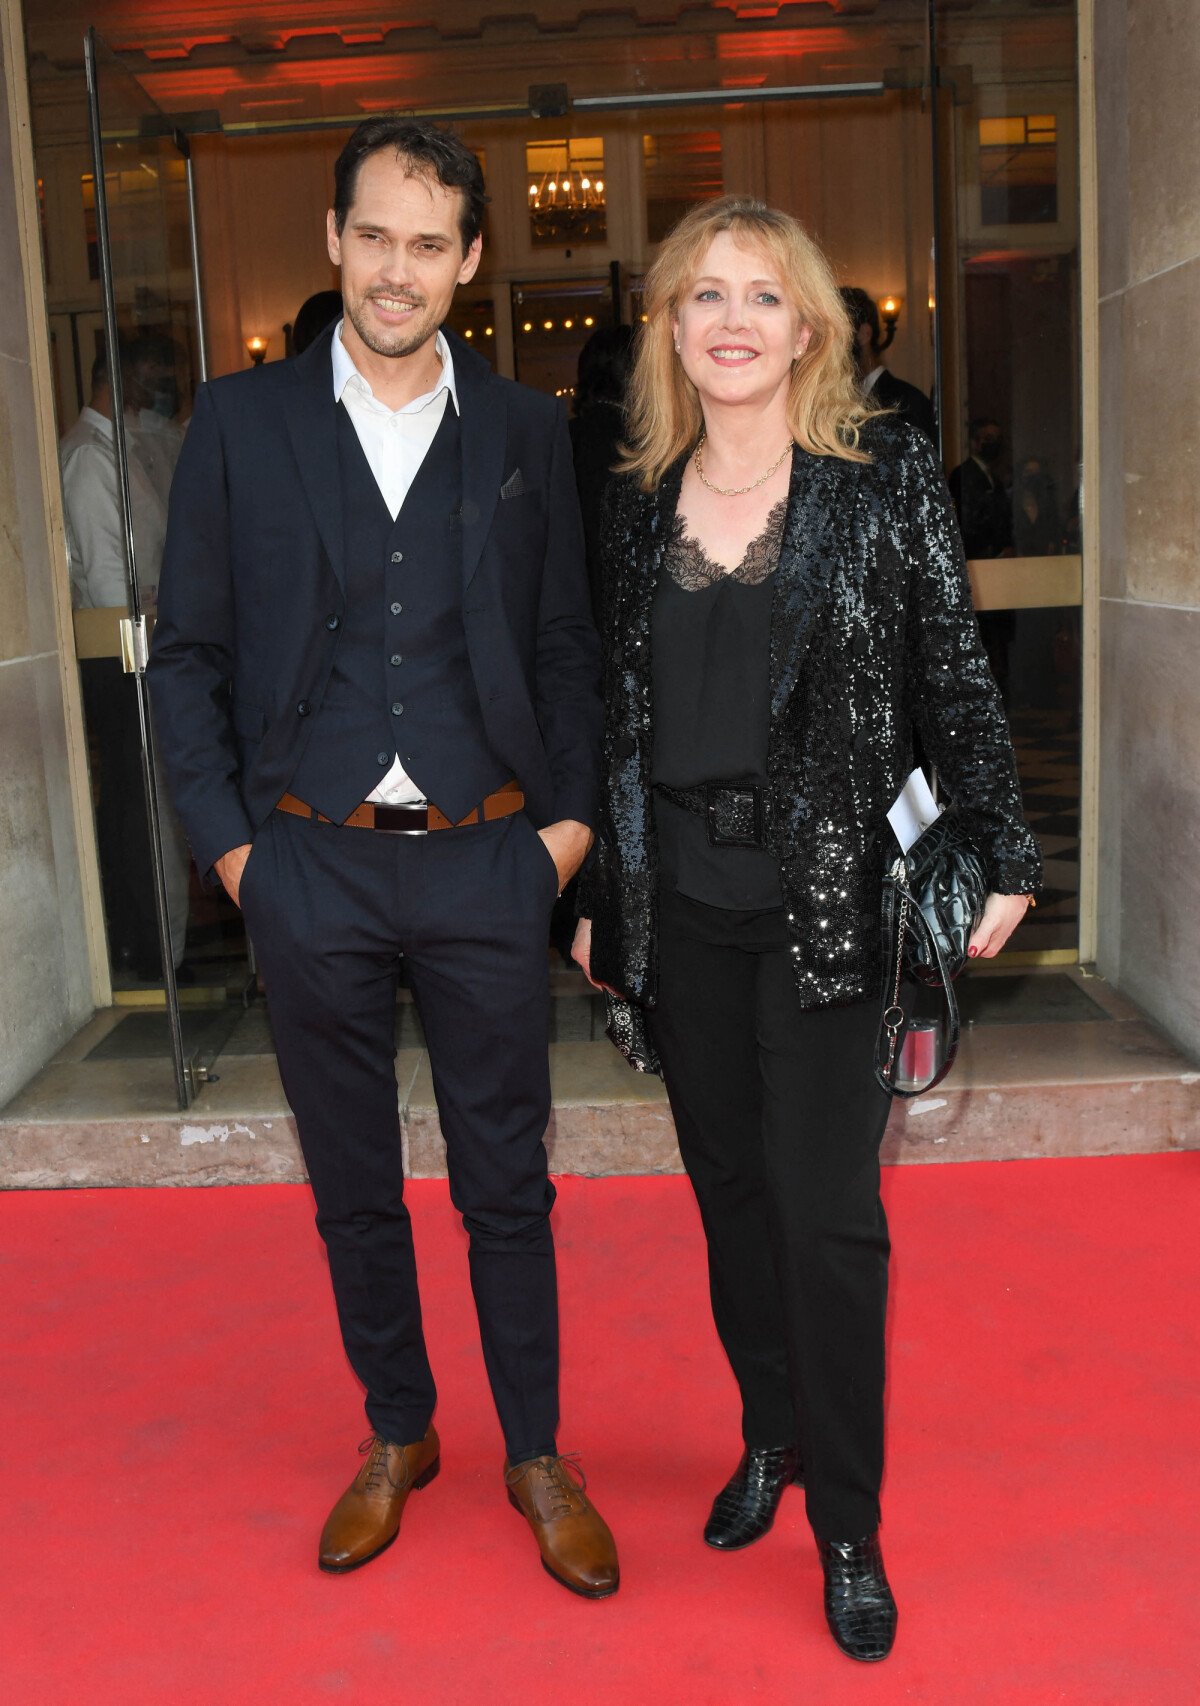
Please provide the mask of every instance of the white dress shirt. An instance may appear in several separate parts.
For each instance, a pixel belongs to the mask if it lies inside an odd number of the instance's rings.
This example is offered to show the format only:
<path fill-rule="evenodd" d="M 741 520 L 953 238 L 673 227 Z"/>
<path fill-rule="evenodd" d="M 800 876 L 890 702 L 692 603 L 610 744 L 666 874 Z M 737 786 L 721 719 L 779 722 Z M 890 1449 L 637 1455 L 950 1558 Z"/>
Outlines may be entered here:
<path fill-rule="evenodd" d="M 450 345 L 439 330 L 434 346 L 442 362 L 441 374 L 433 389 L 394 411 L 375 396 L 370 385 L 356 367 L 342 340 L 342 321 L 338 322 L 331 341 L 334 401 L 344 404 L 381 494 L 394 522 L 442 422 L 448 399 L 459 410 Z M 390 806 L 424 801 L 424 794 L 406 773 L 397 754 L 386 776 L 368 797 L 370 801 Z"/>
<path fill-rule="evenodd" d="M 861 389 L 865 395 L 871 395 L 878 380 L 885 369 L 883 364 L 879 364 L 861 381 Z"/>
<path fill-rule="evenodd" d="M 59 442 L 72 600 L 76 608 L 128 608 L 124 532 L 118 495 L 116 454 L 112 422 L 97 411 L 85 405 L 75 426 Z M 139 587 L 144 603 L 152 606 L 156 596 L 166 531 L 167 507 L 139 460 L 131 438 L 128 459 L 132 521 Z"/>

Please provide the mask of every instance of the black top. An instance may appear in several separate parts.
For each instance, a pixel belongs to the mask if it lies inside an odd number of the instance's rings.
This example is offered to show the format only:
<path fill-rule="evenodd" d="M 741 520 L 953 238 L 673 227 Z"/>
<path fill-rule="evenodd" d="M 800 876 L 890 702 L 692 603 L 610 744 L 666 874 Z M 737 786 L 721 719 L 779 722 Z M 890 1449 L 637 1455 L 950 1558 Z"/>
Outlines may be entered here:
<path fill-rule="evenodd" d="M 685 536 L 682 516 L 677 518 L 662 560 L 651 616 L 654 695 L 653 782 L 683 789 L 707 782 L 750 781 L 765 785 L 769 718 L 770 630 L 773 583 L 788 502 L 782 498 L 735 570 L 728 571 L 708 557 L 697 540 Z M 661 879 L 691 899 L 733 910 L 757 910 L 782 906 L 778 859 L 764 848 L 709 845 L 705 818 L 655 794 Z"/>

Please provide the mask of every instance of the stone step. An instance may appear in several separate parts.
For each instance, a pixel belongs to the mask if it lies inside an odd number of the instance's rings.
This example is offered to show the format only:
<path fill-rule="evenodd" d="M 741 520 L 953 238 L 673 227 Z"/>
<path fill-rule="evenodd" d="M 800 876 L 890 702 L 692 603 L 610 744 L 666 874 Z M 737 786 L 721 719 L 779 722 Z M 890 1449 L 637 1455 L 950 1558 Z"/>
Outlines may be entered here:
<path fill-rule="evenodd" d="M 977 1016 L 966 1028 L 958 1063 L 949 1080 L 930 1095 L 894 1104 L 883 1146 L 884 1162 L 929 1162 L 1126 1153 L 1200 1147 L 1200 1075 L 1130 1002 L 1099 979 L 1073 968 L 1052 973 L 974 973 L 964 989 L 964 1010 Z M 34 1188 L 287 1182 L 305 1179 L 292 1119 L 282 1091 L 261 1006 L 231 1025 L 227 1014 L 210 1081 L 187 1113 L 175 1109 L 170 1070 L 164 1059 L 122 1053 L 115 1027 L 131 1022 L 127 1013 L 101 1012 L 0 1115 L 0 1188 Z M 550 1045 L 553 1110 L 547 1141 L 552 1172 L 588 1175 L 666 1173 L 681 1170 L 670 1113 L 661 1082 L 634 1072 L 599 1033 L 601 1015 L 577 978 L 565 972 L 555 978 L 557 1040 Z M 412 1177 L 442 1176 L 446 1165 L 428 1058 L 413 1024 L 414 1013 L 400 1009 L 397 1075 L 405 1172 Z"/>

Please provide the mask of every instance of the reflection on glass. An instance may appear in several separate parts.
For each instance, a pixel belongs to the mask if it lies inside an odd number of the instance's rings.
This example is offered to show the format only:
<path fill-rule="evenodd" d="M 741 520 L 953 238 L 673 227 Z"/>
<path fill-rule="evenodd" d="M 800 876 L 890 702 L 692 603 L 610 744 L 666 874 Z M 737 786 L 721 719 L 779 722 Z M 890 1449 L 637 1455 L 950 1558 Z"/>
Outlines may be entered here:
<path fill-rule="evenodd" d="M 534 282 L 514 285 L 512 294 L 516 377 L 523 383 L 568 399 L 574 395 L 580 350 L 594 329 L 614 323 L 609 279 L 594 278 L 581 280 Z"/>
<path fill-rule="evenodd" d="M 984 226 L 1054 223 L 1058 220 L 1057 169 L 1057 122 L 1054 114 L 1041 114 L 979 119 L 979 141 L 981 222 Z"/>
<path fill-rule="evenodd" d="M 648 239 L 652 244 L 661 241 L 690 207 L 720 197 L 724 190 L 720 132 L 716 131 L 692 131 L 643 136 L 644 185 Z"/>
<path fill-rule="evenodd" d="M 602 138 L 566 139 L 526 144 L 526 168 L 531 240 L 535 247 L 606 242 L 607 230 L 604 149 Z"/>
<path fill-rule="evenodd" d="M 496 346 L 494 304 L 491 298 L 468 299 L 458 292 L 445 323 L 448 328 L 462 338 L 495 369 L 496 363 Z"/>
<path fill-rule="evenodd" d="M 978 188 L 968 163 L 959 184 L 960 231 L 971 234 L 960 247 L 956 284 L 962 331 L 958 442 L 951 479 L 967 553 L 986 598 L 979 624 L 1012 726 L 1026 814 L 1043 850 L 1046 887 L 1037 911 L 1021 927 L 1013 952 L 1071 952 L 1078 942 L 1080 832 L 1081 688 L 1080 610 L 1077 603 L 1054 602 L 1071 587 L 1062 560 L 1078 553 L 1079 381 L 1077 211 L 1060 189 L 1060 133 L 1070 127 L 1068 91 L 1074 86 L 1074 42 L 1044 26 L 1042 69 L 1057 71 L 1058 113 L 1045 113 L 1046 89 L 1018 72 L 994 81 L 988 99 L 994 109 L 1001 84 L 1007 117 L 973 115 L 970 124 L 978 143 Z"/>

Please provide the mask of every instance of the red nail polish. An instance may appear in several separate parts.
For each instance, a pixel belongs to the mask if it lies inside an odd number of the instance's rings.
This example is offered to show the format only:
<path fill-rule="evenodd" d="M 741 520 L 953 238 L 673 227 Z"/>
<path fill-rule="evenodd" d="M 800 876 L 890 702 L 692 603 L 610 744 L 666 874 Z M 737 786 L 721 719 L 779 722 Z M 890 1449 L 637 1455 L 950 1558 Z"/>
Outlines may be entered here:
<path fill-rule="evenodd" d="M 975 958 L 979 950 L 974 947 L 968 947 L 968 958 Z"/>

